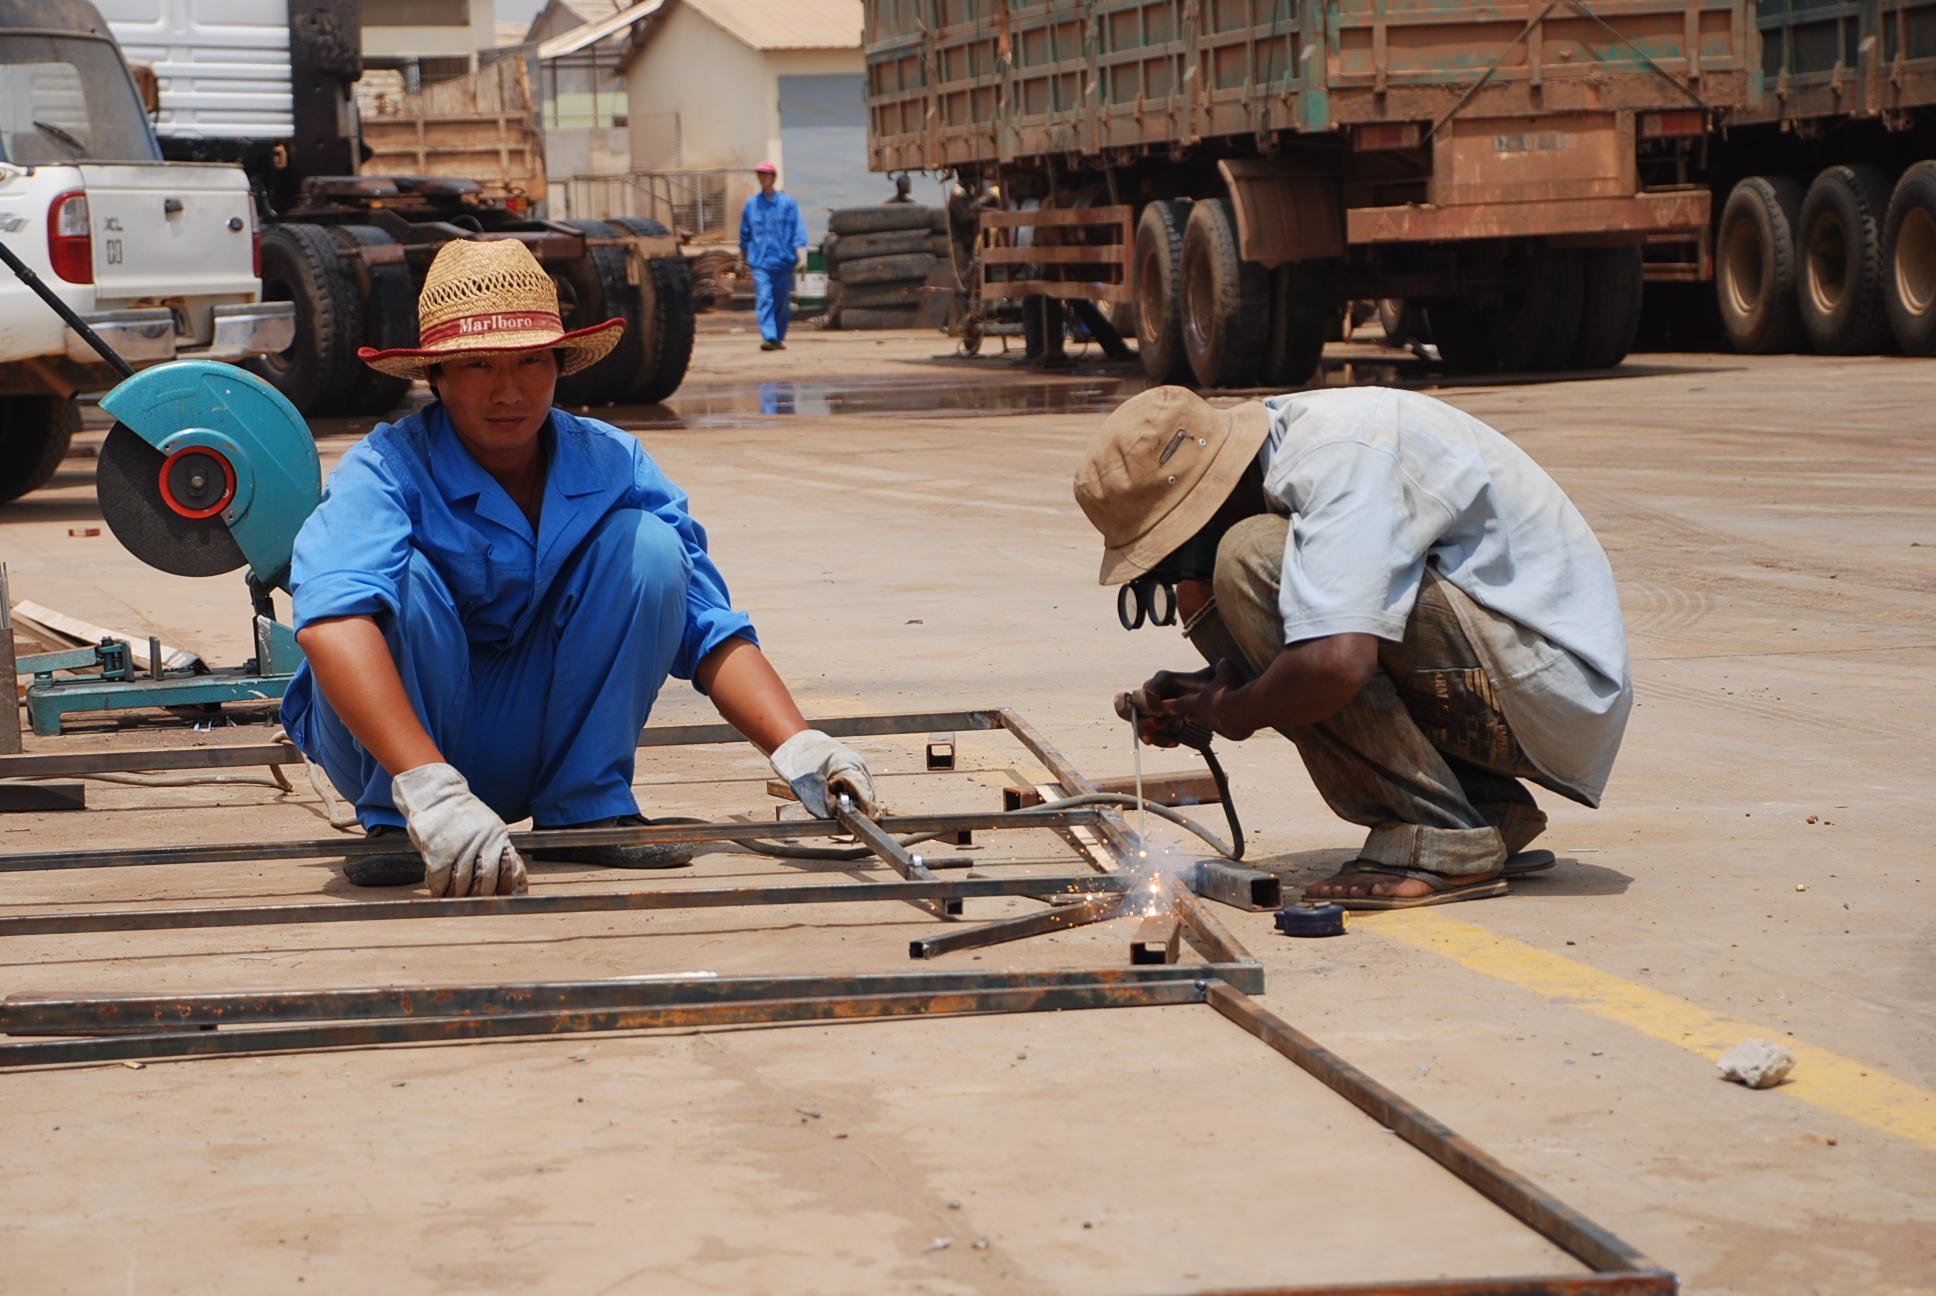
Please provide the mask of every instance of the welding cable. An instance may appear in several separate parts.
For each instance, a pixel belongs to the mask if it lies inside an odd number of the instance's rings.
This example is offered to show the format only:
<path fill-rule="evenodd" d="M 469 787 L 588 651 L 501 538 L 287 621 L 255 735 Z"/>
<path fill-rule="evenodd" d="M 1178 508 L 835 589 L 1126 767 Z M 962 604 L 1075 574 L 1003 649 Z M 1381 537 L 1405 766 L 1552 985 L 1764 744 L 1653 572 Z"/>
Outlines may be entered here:
<path fill-rule="evenodd" d="M 796 845 L 789 841 L 757 840 L 746 839 L 736 843 L 756 853 L 781 858 L 825 861 L 852 862 L 874 857 L 873 849 L 865 846 L 843 847 L 820 847 Z M 929 832 L 898 839 L 899 844 L 905 849 L 943 836 L 938 832 Z"/>

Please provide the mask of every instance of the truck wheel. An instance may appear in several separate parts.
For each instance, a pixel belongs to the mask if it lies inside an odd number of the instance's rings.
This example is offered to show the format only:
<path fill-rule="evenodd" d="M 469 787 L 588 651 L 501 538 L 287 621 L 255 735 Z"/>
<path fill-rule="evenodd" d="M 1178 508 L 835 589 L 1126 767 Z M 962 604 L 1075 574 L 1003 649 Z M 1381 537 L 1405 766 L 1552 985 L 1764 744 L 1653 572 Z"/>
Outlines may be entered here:
<path fill-rule="evenodd" d="M 1134 253 L 1134 285 L 1139 353 L 1146 374 L 1152 382 L 1163 384 L 1188 382 L 1190 370 L 1182 339 L 1182 248 L 1188 205 L 1175 200 L 1155 200 L 1146 205 L 1138 223 Z"/>
<path fill-rule="evenodd" d="M 1520 284 L 1509 290 L 1505 304 L 1491 313 L 1495 330 L 1496 368 L 1506 371 L 1542 371 L 1558 368 L 1571 361 L 1579 335 L 1584 293 L 1584 264 L 1576 250 L 1541 248 L 1527 264 Z"/>
<path fill-rule="evenodd" d="M 559 380 L 555 396 L 560 405 L 597 406 L 625 401 L 636 377 L 636 340 L 640 325 L 639 293 L 628 281 L 626 252 L 616 246 L 589 247 L 585 258 L 551 270 L 558 285 L 563 326 L 568 332 L 616 317 L 624 319 L 626 328 L 617 348 L 586 370 Z M 558 222 L 589 238 L 617 238 L 615 227 L 601 221 L 578 220 Z"/>
<path fill-rule="evenodd" d="M 4 455 L 0 455 L 0 502 L 15 500 L 47 484 L 58 470 L 81 420 L 74 399 L 56 396 L 22 395 L 0 397 L 0 446 L 4 446 Z"/>
<path fill-rule="evenodd" d="M 1600 369 L 1618 366 L 1630 351 L 1640 322 L 1644 281 L 1641 251 L 1638 247 L 1593 248 L 1584 251 L 1584 312 L 1570 362 L 1573 368 Z"/>
<path fill-rule="evenodd" d="M 359 257 L 344 262 L 361 305 L 362 344 L 381 349 L 415 346 L 416 290 L 406 263 L 373 264 Z M 381 415 L 398 407 L 411 385 L 408 379 L 386 374 L 358 362 L 351 387 L 339 408 L 345 414 L 367 416 Z M 396 240 L 384 229 L 367 225 L 334 226 L 331 231 L 345 249 L 393 245 Z"/>
<path fill-rule="evenodd" d="M 1890 202 L 1884 227 L 1885 307 L 1896 341 L 1905 354 L 1917 356 L 1936 355 L 1936 159 L 1913 164 L 1899 179 Z"/>
<path fill-rule="evenodd" d="M 677 390 L 689 367 L 696 329 L 692 270 L 682 255 L 647 261 L 647 275 L 640 288 L 638 341 L 639 375 L 628 398 L 641 403 L 658 403 Z M 609 223 L 631 234 L 648 237 L 669 235 L 668 229 L 658 221 L 645 218 L 620 217 Z"/>
<path fill-rule="evenodd" d="M 1801 187 L 1788 176 L 1753 176 L 1736 183 L 1724 206 L 1717 239 L 1714 277 L 1717 306 L 1730 341 L 1737 351 L 1748 354 L 1770 354 L 1795 350 L 1801 339 L 1801 324 L 1797 300 Z"/>
<path fill-rule="evenodd" d="M 1330 315 L 1328 294 L 1322 268 L 1314 263 L 1291 262 L 1277 267 L 1269 273 L 1270 308 L 1269 336 L 1259 381 L 1274 387 L 1285 388 L 1306 385 L 1319 369 Z"/>
<path fill-rule="evenodd" d="M 838 281 L 851 286 L 862 286 L 895 282 L 924 281 L 935 266 L 934 256 L 925 252 L 865 256 L 843 260 L 838 269 Z"/>
<path fill-rule="evenodd" d="M 829 265 L 841 264 L 867 257 L 911 253 L 935 253 L 938 239 L 924 228 L 842 236 L 835 240 Z M 940 255 L 947 255 L 946 242 L 940 242 Z"/>
<path fill-rule="evenodd" d="M 1427 323 L 1446 370 L 1457 375 L 1489 372 L 1500 367 L 1497 340 L 1499 326 L 1497 309 L 1477 307 L 1462 299 L 1445 299 L 1431 302 L 1426 307 Z"/>
<path fill-rule="evenodd" d="M 1809 187 L 1801 208 L 1802 288 L 1799 301 L 1802 323 L 1816 349 L 1823 354 L 1869 354 L 1883 348 L 1888 338 L 1888 323 L 1883 306 L 1884 265 L 1881 233 L 1888 205 L 1888 183 L 1875 167 L 1836 165 L 1823 170 Z"/>
<path fill-rule="evenodd" d="M 909 329 L 917 327 L 915 307 L 907 307 L 851 308 L 843 307 L 840 318 L 840 329 L 845 330 L 866 330 Z"/>
<path fill-rule="evenodd" d="M 289 301 L 295 304 L 296 330 L 290 347 L 281 353 L 251 358 L 244 366 L 271 384 L 307 416 L 338 413 L 356 388 L 358 371 L 363 368 L 355 355 L 362 318 L 355 286 L 339 253 L 341 245 L 327 228 L 306 224 L 278 224 L 265 229 L 261 239 L 262 289 L 264 301 Z"/>
<path fill-rule="evenodd" d="M 1424 310 L 1418 303 L 1402 299 L 1384 298 L 1377 301 L 1377 315 L 1383 334 L 1383 345 L 1399 349 L 1407 349 L 1414 342 L 1422 343 L 1431 341 Z"/>
<path fill-rule="evenodd" d="M 1183 239 L 1183 338 L 1191 369 L 1200 384 L 1209 387 L 1255 386 L 1261 375 L 1269 331 L 1269 278 L 1263 266 L 1240 259 L 1236 232 L 1227 199 L 1219 198 L 1197 202 L 1190 215 Z"/>
<path fill-rule="evenodd" d="M 893 204 L 867 207 L 856 207 L 833 210 L 829 220 L 829 231 L 843 236 L 902 230 L 933 231 L 934 218 L 929 208 L 919 204 Z"/>

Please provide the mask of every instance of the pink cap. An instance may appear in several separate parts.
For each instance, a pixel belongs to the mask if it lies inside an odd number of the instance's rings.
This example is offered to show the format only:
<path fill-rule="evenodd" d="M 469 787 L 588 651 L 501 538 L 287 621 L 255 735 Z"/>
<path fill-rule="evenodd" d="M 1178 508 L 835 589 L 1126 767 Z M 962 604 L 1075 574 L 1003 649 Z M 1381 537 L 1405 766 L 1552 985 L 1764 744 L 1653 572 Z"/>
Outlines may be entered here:
<path fill-rule="evenodd" d="M 756 173 L 777 173 L 777 167 L 770 161 L 763 161 L 754 168 Z"/>

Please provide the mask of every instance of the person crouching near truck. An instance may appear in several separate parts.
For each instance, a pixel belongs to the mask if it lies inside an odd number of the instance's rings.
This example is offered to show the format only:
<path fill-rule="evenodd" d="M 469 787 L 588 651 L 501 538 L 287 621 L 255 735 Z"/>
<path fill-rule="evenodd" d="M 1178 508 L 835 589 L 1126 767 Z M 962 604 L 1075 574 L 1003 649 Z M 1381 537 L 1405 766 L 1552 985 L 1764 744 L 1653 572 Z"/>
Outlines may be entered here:
<path fill-rule="evenodd" d="M 524 892 L 527 866 L 508 839 L 506 823 L 530 815 L 539 830 L 645 825 L 631 787 L 638 736 L 668 675 L 691 681 L 819 815 L 835 790 L 876 813 L 871 775 L 857 753 L 808 726 L 729 592 L 681 492 L 627 432 L 553 407 L 556 380 L 594 364 L 616 346 L 623 320 L 563 331 L 555 285 L 520 241 L 452 241 L 436 254 L 419 301 L 420 346 L 358 354 L 382 373 L 429 380 L 436 401 L 397 423 L 380 425 L 345 455 L 295 542 L 291 583 L 297 639 L 307 656 L 284 696 L 283 721 L 295 744 L 324 770 L 372 837 L 406 836 L 413 849 L 348 859 L 344 873 L 356 885 L 410 885 L 422 879 L 438 897 Z M 547 858 L 606 867 L 657 868 L 689 863 L 687 847 L 606 845 L 553 850 Z"/>
<path fill-rule="evenodd" d="M 1150 579 L 1172 583 L 1183 631 L 1211 666 L 1191 673 L 1158 672 L 1145 686 L 1165 714 L 1138 721 L 1142 738 L 1169 746 L 1176 720 L 1195 720 L 1234 742 L 1274 728 L 1294 743 L 1315 785 L 1335 814 L 1371 829 L 1356 859 L 1304 895 L 1356 909 L 1403 908 L 1504 894 L 1508 877 L 1553 866 L 1552 853 L 1526 850 L 1548 822 L 1525 783 L 1598 807 L 1633 699 L 1622 618 L 1609 562 L 1588 525 L 1552 478 L 1502 434 L 1452 406 L 1416 393 L 1377 388 L 1312 391 L 1216 409 L 1185 388 L 1161 387 L 1133 396 L 1103 422 L 1075 479 L 1075 498 L 1103 538 L 1102 585 Z"/>

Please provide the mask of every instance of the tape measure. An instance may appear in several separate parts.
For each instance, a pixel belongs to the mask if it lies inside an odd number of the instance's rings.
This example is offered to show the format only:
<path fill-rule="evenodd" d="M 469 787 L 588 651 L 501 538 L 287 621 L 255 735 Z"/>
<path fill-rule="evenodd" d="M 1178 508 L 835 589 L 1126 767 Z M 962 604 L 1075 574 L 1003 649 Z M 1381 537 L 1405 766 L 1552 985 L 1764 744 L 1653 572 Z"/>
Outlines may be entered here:
<path fill-rule="evenodd" d="M 1319 901 L 1306 901 L 1280 909 L 1275 916 L 1276 927 L 1286 935 L 1296 937 L 1324 937 L 1344 935 L 1347 931 L 1348 912 L 1337 904 Z"/>

